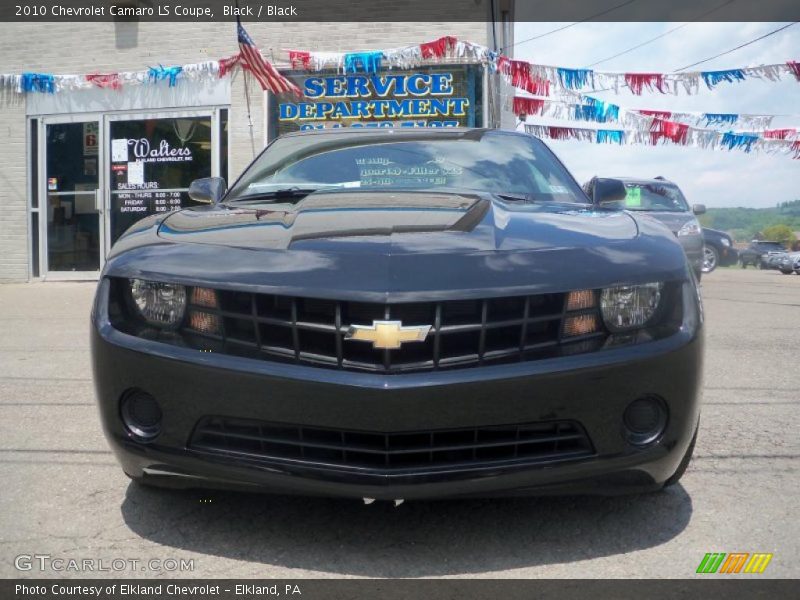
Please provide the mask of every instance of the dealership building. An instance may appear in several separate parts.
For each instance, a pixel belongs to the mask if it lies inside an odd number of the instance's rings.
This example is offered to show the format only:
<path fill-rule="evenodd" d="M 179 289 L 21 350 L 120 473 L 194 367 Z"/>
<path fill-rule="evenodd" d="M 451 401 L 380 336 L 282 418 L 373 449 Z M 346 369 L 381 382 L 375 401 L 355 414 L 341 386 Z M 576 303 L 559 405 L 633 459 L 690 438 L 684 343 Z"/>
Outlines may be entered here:
<path fill-rule="evenodd" d="M 393 76 L 392 85 L 379 91 L 358 80 L 347 104 L 334 101 L 348 85 L 328 81 L 342 76 L 342 67 L 313 72 L 290 62 L 285 49 L 294 48 L 319 52 L 355 52 L 407 46 L 450 36 L 494 49 L 513 47 L 511 2 L 496 1 L 494 22 L 347 22 L 249 22 L 243 23 L 266 57 L 303 90 L 304 98 L 263 93 L 254 78 L 236 70 L 231 76 L 195 77 L 186 72 L 172 82 L 168 65 L 199 64 L 235 55 L 238 51 L 235 22 L 170 23 L 132 20 L 96 22 L 0 23 L 0 73 L 107 74 L 152 69 L 164 79 L 157 85 L 115 85 L 115 80 L 99 74 L 91 87 L 19 93 L 6 86 L 2 92 L 0 163 L 0 281 L 96 279 L 114 242 L 131 224 L 147 215 L 193 204 L 186 193 L 192 179 L 218 175 L 232 182 L 271 138 L 304 128 L 351 126 L 471 126 L 512 127 L 515 121 L 507 104 L 508 89 L 478 60 L 453 56 L 419 62 L 405 69 L 394 64 L 374 74 L 382 87 Z M 397 86 L 415 86 L 412 99 Z M 420 105 L 428 111 L 420 117 Z"/>

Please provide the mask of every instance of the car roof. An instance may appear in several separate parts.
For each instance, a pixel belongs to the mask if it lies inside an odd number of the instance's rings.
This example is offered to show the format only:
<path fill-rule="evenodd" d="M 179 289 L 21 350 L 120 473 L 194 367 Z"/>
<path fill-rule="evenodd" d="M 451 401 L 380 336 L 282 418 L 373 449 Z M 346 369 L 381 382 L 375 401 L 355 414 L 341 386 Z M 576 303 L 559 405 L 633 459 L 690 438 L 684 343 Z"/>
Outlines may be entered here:
<path fill-rule="evenodd" d="M 673 185 L 677 185 L 671 181 L 664 178 L 645 178 L 627 177 L 624 176 L 620 177 L 613 177 L 626 183 L 642 184 L 653 185 L 666 184 Z"/>

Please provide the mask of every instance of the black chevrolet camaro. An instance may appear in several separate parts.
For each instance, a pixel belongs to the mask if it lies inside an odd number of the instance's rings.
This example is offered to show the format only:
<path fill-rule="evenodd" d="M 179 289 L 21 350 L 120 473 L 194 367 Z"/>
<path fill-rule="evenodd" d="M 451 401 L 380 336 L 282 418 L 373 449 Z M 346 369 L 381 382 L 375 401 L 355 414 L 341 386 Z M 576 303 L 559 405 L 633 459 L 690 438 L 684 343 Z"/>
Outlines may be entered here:
<path fill-rule="evenodd" d="M 625 197 L 625 187 L 618 180 L 598 180 L 590 200 L 544 143 L 525 134 L 480 129 L 347 129 L 286 135 L 270 144 L 228 191 L 220 178 L 194 181 L 190 194 L 205 205 L 142 219 L 117 242 L 102 274 L 93 308 L 92 351 L 96 391 L 105 433 L 126 474 L 144 484 L 238 489 L 387 500 L 516 494 L 641 492 L 676 483 L 690 460 L 697 431 L 702 360 L 702 308 L 696 283 L 680 244 L 663 224 L 629 212 L 599 208 L 603 202 Z"/>

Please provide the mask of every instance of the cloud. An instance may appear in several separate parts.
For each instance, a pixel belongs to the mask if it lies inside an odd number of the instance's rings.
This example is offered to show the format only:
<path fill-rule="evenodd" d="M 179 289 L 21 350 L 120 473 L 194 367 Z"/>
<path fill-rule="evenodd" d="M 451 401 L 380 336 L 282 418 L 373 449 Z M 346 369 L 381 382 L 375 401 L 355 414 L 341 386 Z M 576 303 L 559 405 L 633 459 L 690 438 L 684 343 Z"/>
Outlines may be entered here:
<path fill-rule="evenodd" d="M 690 202 L 718 206 L 764 207 L 800 197 L 800 161 L 781 155 L 770 156 L 723 150 L 714 151 L 690 148 L 631 146 L 601 146 L 575 141 L 546 141 L 582 183 L 594 174 L 650 177 L 662 175 L 678 183 Z M 685 111 L 782 114 L 772 122 L 774 127 L 800 127 L 800 83 L 790 80 L 774 83 L 754 80 L 735 84 L 722 84 L 712 91 L 704 88 L 695 96 L 650 94 L 635 96 L 626 91 L 617 96 L 612 93 L 596 94 L 625 107 Z M 684 27 L 642 48 L 599 65 L 596 69 L 612 71 L 668 72 L 727 50 L 781 26 L 777 23 L 690 23 Z M 570 67 L 581 67 L 617 53 L 677 27 L 681 23 L 581 23 L 557 33 L 515 46 L 515 57 L 538 63 Z M 709 70 L 779 62 L 800 58 L 800 24 L 757 43 L 694 68 Z M 514 39 L 521 41 L 569 23 L 516 23 Z M 584 126 L 588 124 L 539 119 L 539 123 Z"/>

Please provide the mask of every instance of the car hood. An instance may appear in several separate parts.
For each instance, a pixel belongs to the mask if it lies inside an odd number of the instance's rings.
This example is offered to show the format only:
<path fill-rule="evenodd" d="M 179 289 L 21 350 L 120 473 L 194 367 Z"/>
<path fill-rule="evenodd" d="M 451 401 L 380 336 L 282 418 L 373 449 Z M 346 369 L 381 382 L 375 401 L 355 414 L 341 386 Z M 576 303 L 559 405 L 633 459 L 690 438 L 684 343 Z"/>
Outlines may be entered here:
<path fill-rule="evenodd" d="M 160 238 L 175 242 L 208 244 L 253 249 L 376 252 L 386 254 L 448 253 L 577 247 L 633 239 L 639 234 L 635 220 L 623 212 L 595 212 L 588 208 L 562 205 L 505 202 L 490 196 L 406 192 L 402 193 L 373 193 L 351 192 L 312 194 L 295 203 L 265 203 L 254 206 L 222 205 L 218 207 L 178 211 L 164 220 L 158 232 Z"/>
<path fill-rule="evenodd" d="M 649 217 L 659 221 L 668 227 L 676 235 L 683 225 L 695 218 L 694 214 L 687 212 L 661 211 L 638 211 L 635 215 Z"/>
<path fill-rule="evenodd" d="M 686 276 L 686 258 L 675 237 L 661 223 L 638 219 L 624 211 L 596 211 L 588 206 L 504 202 L 493 196 L 432 193 L 391 193 L 339 192 L 312 195 L 295 204 L 200 207 L 142 221 L 117 242 L 106 265 L 106 275 L 170 281 L 192 285 L 296 295 L 386 301 L 541 293 L 619 284 L 681 279 Z"/>

